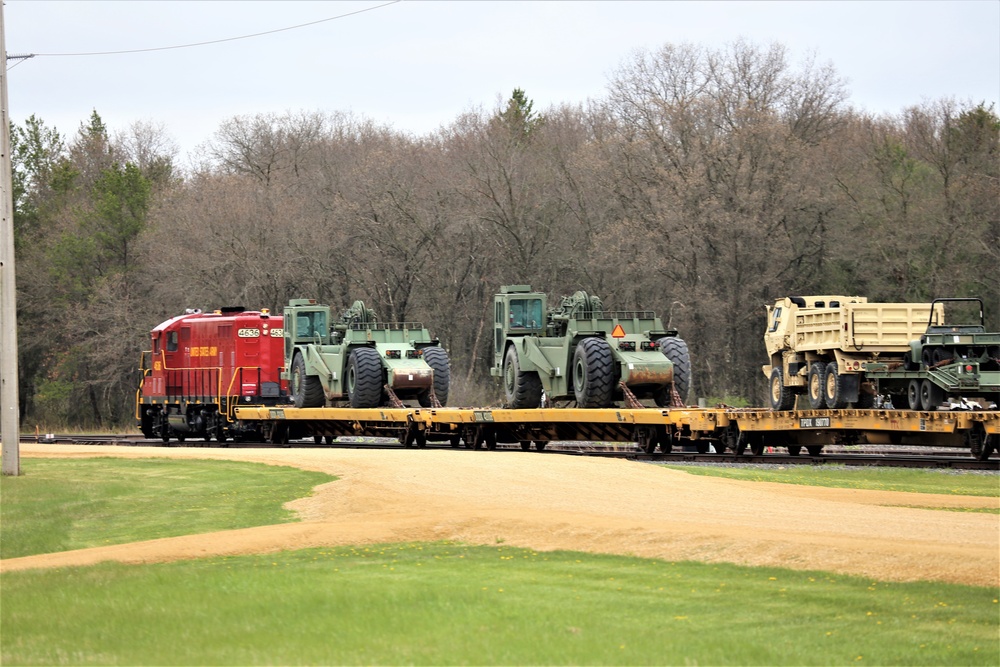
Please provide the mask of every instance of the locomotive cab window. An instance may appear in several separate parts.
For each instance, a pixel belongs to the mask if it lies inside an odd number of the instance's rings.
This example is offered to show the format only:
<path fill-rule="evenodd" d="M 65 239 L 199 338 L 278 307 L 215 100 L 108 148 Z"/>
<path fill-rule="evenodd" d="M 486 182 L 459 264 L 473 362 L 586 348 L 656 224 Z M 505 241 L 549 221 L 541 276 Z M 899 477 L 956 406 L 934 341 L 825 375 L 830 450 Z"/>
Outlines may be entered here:
<path fill-rule="evenodd" d="M 171 331 L 167 332 L 166 351 L 170 352 L 174 352 L 178 350 L 178 335 L 177 331 Z"/>
<path fill-rule="evenodd" d="M 513 299 L 510 301 L 509 324 L 510 328 L 525 328 L 536 329 L 541 328 L 543 324 L 542 315 L 542 304 L 541 299 Z"/>

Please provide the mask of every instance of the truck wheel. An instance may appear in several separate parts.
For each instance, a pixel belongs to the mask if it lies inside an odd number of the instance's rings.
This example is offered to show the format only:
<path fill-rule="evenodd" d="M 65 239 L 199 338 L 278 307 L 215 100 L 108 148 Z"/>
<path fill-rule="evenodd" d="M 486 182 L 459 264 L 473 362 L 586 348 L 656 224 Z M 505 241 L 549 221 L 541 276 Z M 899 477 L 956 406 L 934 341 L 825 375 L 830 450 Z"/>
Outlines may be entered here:
<path fill-rule="evenodd" d="M 920 398 L 921 408 L 925 411 L 933 411 L 937 409 L 938 405 L 942 403 L 944 399 L 944 391 L 938 386 L 928 379 L 924 379 L 921 384 L 920 389 Z"/>
<path fill-rule="evenodd" d="M 293 359 L 291 379 L 291 389 L 293 405 L 297 408 L 323 407 L 325 398 L 322 384 L 317 376 L 310 376 L 306 374 L 306 367 L 302 354 L 297 352 Z"/>
<path fill-rule="evenodd" d="M 944 365 L 953 361 L 954 355 L 950 349 L 942 347 L 938 347 L 933 350 L 932 355 L 932 361 L 934 366 Z"/>
<path fill-rule="evenodd" d="M 843 397 L 845 393 L 841 376 L 840 376 L 837 363 L 835 361 L 829 363 L 826 368 L 826 375 L 824 385 L 824 398 L 828 408 L 835 409 L 841 409 L 846 407 L 847 403 Z"/>
<path fill-rule="evenodd" d="M 592 337 L 583 339 L 577 346 L 574 354 L 573 369 L 574 391 L 577 405 L 582 408 L 598 408 L 609 407 L 611 403 L 613 379 L 614 373 L 612 352 L 606 340 Z"/>
<path fill-rule="evenodd" d="M 447 352 L 443 348 L 434 346 L 422 349 L 424 361 L 434 370 L 433 383 L 435 395 L 441 405 L 446 405 L 448 397 L 450 384 L 450 362 Z M 431 407 L 430 391 L 419 394 L 418 401 L 422 407 Z"/>
<path fill-rule="evenodd" d="M 911 379 L 908 385 L 907 392 L 907 399 L 908 405 L 911 410 L 917 411 L 921 410 L 921 400 L 920 396 L 921 390 L 921 385 L 920 380 L 915 379 Z"/>
<path fill-rule="evenodd" d="M 855 408 L 860 409 L 872 409 L 875 404 L 875 391 L 874 386 L 863 382 L 859 389 L 858 401 L 855 404 Z M 872 390 L 870 391 L 866 390 L 866 386 Z"/>
<path fill-rule="evenodd" d="M 810 406 L 814 409 L 823 409 L 825 406 L 825 394 L 826 364 L 821 362 L 813 362 L 810 366 L 808 374 L 808 381 L 807 390 Z"/>
<path fill-rule="evenodd" d="M 778 367 L 773 367 L 770 378 L 770 401 L 772 410 L 777 411 L 787 411 L 793 409 L 795 401 L 795 394 L 791 387 L 786 387 L 784 381 L 782 368 Z"/>
<path fill-rule="evenodd" d="M 690 390 L 692 373 L 689 349 L 685 341 L 677 337 L 664 337 L 657 340 L 661 352 L 674 364 L 674 387 L 683 402 L 686 402 Z M 666 393 L 666 403 L 660 406 L 670 405 L 669 387 Z"/>
<path fill-rule="evenodd" d="M 349 401 L 352 408 L 371 408 L 378 407 L 382 397 L 382 369 L 381 360 L 377 351 L 369 347 L 360 347 L 352 351 L 348 359 L 347 386 Z"/>
<path fill-rule="evenodd" d="M 512 344 L 508 349 L 505 356 L 503 373 L 505 396 L 507 403 L 514 409 L 525 409 L 538 408 L 541 402 L 542 386 L 538 373 L 528 371 L 523 373 L 519 367 L 517 350 Z"/>

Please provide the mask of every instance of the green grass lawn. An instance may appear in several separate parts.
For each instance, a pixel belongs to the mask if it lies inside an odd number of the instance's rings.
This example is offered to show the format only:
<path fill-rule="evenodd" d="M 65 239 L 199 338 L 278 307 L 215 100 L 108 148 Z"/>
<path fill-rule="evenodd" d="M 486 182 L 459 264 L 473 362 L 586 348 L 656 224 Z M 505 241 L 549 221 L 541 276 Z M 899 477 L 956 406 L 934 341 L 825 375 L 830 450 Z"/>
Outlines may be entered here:
<path fill-rule="evenodd" d="M 44 459 L 28 458 L 21 460 L 22 476 L 0 478 L 0 559 L 166 537 L 294 521 L 294 515 L 281 507 L 285 502 L 310 495 L 312 487 L 334 479 L 329 475 L 292 468 L 240 462 L 154 459 L 137 460 L 109 458 L 79 459 Z"/>
<path fill-rule="evenodd" d="M 883 583 L 822 573 L 529 550 L 436 543 L 307 550 L 252 557 L 234 557 L 144 566 L 106 565 L 4 574 L 1 619 L 3 664 L 609 664 L 810 665 L 817 664 L 996 665 L 1000 660 L 997 590 L 935 583 Z"/>
<path fill-rule="evenodd" d="M 715 476 L 743 480 L 873 490 L 996 497 L 1000 496 L 1000 475 L 974 472 L 918 469 L 822 465 L 818 466 L 796 465 L 785 468 L 775 467 L 741 467 L 664 465 L 664 467 L 697 475 Z"/>
<path fill-rule="evenodd" d="M 1000 665 L 1000 589 L 929 583 L 888 583 L 823 573 L 531 550 L 438 543 L 335 548 L 135 566 L 116 564 L 4 573 L 0 587 L 0 664 L 615 664 L 810 665 L 815 664 Z M 0 480 L 2 519 L 0 537 L 4 557 L 291 520 L 280 505 L 333 478 L 290 468 L 230 462 L 108 459 L 56 460 L 24 459 L 25 476 Z M 981 476 L 943 475 L 952 490 L 975 486 Z M 920 470 L 914 481 L 893 480 L 904 491 L 926 486 L 920 479 L 937 473 Z M 900 471 L 872 470 L 874 489 Z M 824 467 L 814 473 L 854 474 Z"/>

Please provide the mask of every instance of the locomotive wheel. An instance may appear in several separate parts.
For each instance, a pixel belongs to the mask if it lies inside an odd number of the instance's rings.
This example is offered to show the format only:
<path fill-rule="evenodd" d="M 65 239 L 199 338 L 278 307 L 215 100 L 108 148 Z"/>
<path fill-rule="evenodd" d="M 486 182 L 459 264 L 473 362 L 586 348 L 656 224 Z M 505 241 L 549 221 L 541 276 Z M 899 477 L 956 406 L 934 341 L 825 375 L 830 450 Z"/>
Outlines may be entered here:
<path fill-rule="evenodd" d="M 519 367 L 517 351 L 512 344 L 505 354 L 503 371 L 505 398 L 512 409 L 521 409 L 538 408 L 541 402 L 542 388 L 541 380 L 536 372 L 522 372 Z"/>
<path fill-rule="evenodd" d="M 938 405 L 944 401 L 944 391 L 928 379 L 924 379 L 921 383 L 920 388 L 920 400 L 921 408 L 925 411 L 932 411 L 936 410 Z"/>
<path fill-rule="evenodd" d="M 307 375 L 304 359 L 300 353 L 296 353 L 292 365 L 291 388 L 293 403 L 296 408 L 322 407 L 324 403 L 324 393 L 322 385 L 318 377 Z"/>
<path fill-rule="evenodd" d="M 806 448 L 809 455 L 815 457 L 820 455 L 823 449 L 823 445 L 807 445 Z"/>
<path fill-rule="evenodd" d="M 792 388 L 785 386 L 782 369 L 779 367 L 773 367 L 770 378 L 770 402 L 772 410 L 779 411 L 786 411 L 790 410 L 794 407 L 795 399 L 795 394 Z"/>
<path fill-rule="evenodd" d="M 832 409 L 840 409 L 846 407 L 848 403 L 844 399 L 844 388 L 842 379 L 839 373 L 837 362 L 829 362 L 826 368 L 826 375 L 824 385 L 824 398 L 827 406 Z"/>
<path fill-rule="evenodd" d="M 680 338 L 667 336 L 657 340 L 660 350 L 673 363 L 673 383 L 682 401 L 686 401 L 691 385 L 691 377 L 692 373 L 689 349 L 685 341 Z M 670 405 L 670 390 L 669 385 L 662 394 L 658 393 L 655 398 L 658 405 L 664 407 Z"/>
<path fill-rule="evenodd" d="M 801 445 L 787 445 L 787 449 L 790 456 L 799 456 L 801 452 Z"/>
<path fill-rule="evenodd" d="M 520 447 L 522 451 L 528 451 L 531 449 L 532 441 L 528 440 L 522 440 L 524 441 L 520 441 Z"/>
<path fill-rule="evenodd" d="M 810 406 L 814 409 L 823 409 L 825 406 L 825 394 L 826 364 L 822 362 L 814 362 L 810 365 L 808 377 L 808 394 Z"/>
<path fill-rule="evenodd" d="M 352 408 L 371 408 L 378 407 L 382 396 L 382 371 L 381 360 L 377 351 L 369 347 L 361 347 L 352 351 L 348 360 L 347 387 L 350 404 Z"/>
<path fill-rule="evenodd" d="M 433 381 L 434 392 L 439 402 L 442 406 L 447 404 L 450 382 L 450 361 L 447 353 L 443 348 L 435 346 L 422 349 L 425 362 L 434 370 Z M 430 391 L 420 393 L 418 399 L 421 406 L 426 408 L 431 406 Z"/>
<path fill-rule="evenodd" d="M 574 391 L 577 405 L 582 408 L 600 408 L 609 407 L 611 403 L 613 381 L 614 377 L 612 352 L 606 340 L 602 338 L 586 338 L 579 343 L 574 354 L 573 369 Z"/>
<path fill-rule="evenodd" d="M 535 445 L 536 451 L 540 452 L 544 450 L 547 444 L 547 442 L 543 441 L 535 441 Z"/>
<path fill-rule="evenodd" d="M 908 385 L 907 396 L 908 405 L 911 410 L 919 411 L 922 407 L 920 398 L 921 386 L 920 380 L 915 379 L 911 379 Z"/>

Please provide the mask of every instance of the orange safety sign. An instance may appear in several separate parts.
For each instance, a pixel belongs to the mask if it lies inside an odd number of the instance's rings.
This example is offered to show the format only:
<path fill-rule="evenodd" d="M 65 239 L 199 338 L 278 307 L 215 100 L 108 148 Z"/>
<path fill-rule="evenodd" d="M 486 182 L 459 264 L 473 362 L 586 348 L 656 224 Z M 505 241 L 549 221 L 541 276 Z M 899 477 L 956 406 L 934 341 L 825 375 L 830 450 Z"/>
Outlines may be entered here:
<path fill-rule="evenodd" d="M 616 325 L 612 332 L 611 336 L 615 338 L 625 338 L 626 334 L 621 324 L 616 324 Z"/>

